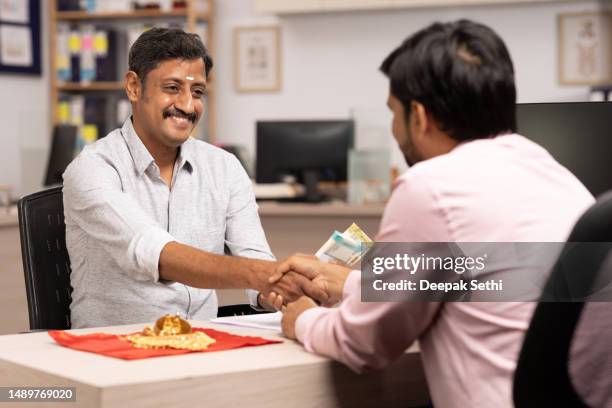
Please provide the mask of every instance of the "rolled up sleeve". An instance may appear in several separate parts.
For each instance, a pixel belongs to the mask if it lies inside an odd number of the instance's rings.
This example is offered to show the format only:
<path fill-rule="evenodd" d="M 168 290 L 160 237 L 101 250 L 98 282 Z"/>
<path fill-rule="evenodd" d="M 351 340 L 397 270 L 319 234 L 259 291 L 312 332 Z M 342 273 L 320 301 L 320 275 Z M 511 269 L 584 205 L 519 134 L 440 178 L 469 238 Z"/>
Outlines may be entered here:
<path fill-rule="evenodd" d="M 74 228 L 82 230 L 83 234 L 75 234 L 76 237 L 82 236 L 89 244 L 76 242 L 68 246 L 77 251 L 81 244 L 98 245 L 112 258 L 122 271 L 136 280 L 157 282 L 159 278 L 159 257 L 164 246 L 175 239 L 143 210 L 134 199 L 122 191 L 120 179 L 116 169 L 101 157 L 90 154 L 81 154 L 68 168 L 64 174 L 63 201 L 67 229 Z M 79 254 L 69 254 L 71 259 Z M 88 171 L 95 167 L 95 172 Z"/>

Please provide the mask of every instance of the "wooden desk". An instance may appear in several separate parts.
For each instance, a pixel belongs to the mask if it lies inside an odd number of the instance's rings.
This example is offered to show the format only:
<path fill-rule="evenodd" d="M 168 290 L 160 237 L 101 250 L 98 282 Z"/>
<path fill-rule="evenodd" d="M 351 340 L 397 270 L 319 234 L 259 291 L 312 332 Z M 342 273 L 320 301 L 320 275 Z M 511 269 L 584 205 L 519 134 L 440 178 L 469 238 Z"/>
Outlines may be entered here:
<path fill-rule="evenodd" d="M 0 336 L 0 386 L 58 387 L 76 387 L 76 402 L 65 403 L 66 407 L 194 407 L 298 407 L 423 406 L 429 401 L 420 358 L 417 347 L 412 349 L 384 371 L 358 375 L 343 366 L 328 359 L 305 352 L 301 345 L 286 339 L 280 344 L 209 353 L 195 353 L 133 361 L 126 361 L 73 350 L 59 346 L 44 332 L 27 334 Z M 282 336 L 270 331 L 210 324 L 205 322 L 191 322 L 197 327 L 207 326 L 238 334 L 256 335 L 268 338 L 278 338 Z M 79 332 L 103 331 L 109 333 L 126 333 L 142 329 L 143 324 L 74 331 Z M 26 403 L 14 403 L 15 407 L 26 407 Z"/>

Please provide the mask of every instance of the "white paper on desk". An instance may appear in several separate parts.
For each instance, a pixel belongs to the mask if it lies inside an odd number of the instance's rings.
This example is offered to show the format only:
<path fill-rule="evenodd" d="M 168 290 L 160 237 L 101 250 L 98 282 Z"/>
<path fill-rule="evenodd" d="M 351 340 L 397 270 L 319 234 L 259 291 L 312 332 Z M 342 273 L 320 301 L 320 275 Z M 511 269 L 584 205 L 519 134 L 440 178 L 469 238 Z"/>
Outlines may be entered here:
<path fill-rule="evenodd" d="M 211 319 L 212 323 L 226 324 L 231 325 L 263 329 L 272 330 L 279 332 L 282 331 L 281 324 L 282 312 L 277 312 L 275 313 L 270 313 L 236 316 L 230 316 Z"/>

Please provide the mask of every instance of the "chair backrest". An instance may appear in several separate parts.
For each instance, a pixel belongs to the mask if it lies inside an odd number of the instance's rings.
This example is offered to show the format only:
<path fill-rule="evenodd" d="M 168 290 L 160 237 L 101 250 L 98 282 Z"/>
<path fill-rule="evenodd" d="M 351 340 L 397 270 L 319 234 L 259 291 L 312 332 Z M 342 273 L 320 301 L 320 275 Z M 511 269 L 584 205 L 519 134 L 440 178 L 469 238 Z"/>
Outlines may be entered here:
<path fill-rule="evenodd" d="M 572 341 L 585 304 L 584 301 L 561 301 L 571 299 L 584 298 L 590 291 L 608 255 L 612 238 L 612 192 L 608 192 L 583 214 L 574 227 L 568 239 L 568 243 L 560 255 L 547 282 L 541 299 L 536 308 L 522 346 L 514 377 L 513 396 L 516 407 L 554 406 L 586 406 L 572 384 L 569 371 L 569 360 Z M 599 245 L 580 245 L 571 243 L 594 243 L 607 243 Z"/>
<path fill-rule="evenodd" d="M 19 201 L 18 210 L 22 254 L 27 295 L 30 329 L 67 329 L 71 327 L 70 316 L 71 291 L 70 278 L 71 268 L 65 241 L 65 228 L 61 186 L 32 194 L 24 197 Z"/>

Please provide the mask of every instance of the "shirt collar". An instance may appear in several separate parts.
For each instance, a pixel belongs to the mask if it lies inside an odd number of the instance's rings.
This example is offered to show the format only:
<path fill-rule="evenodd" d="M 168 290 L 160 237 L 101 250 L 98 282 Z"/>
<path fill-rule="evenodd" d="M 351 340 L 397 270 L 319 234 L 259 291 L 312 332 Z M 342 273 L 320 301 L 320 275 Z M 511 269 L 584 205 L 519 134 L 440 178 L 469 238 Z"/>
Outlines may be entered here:
<path fill-rule="evenodd" d="M 194 156 L 194 151 L 195 145 L 194 147 L 195 140 L 191 137 L 190 137 L 180 146 L 179 153 L 177 160 L 177 168 L 180 169 L 184 166 L 189 172 L 193 172 Z"/>
<path fill-rule="evenodd" d="M 127 145 L 133 160 L 135 168 L 140 177 L 154 162 L 154 159 L 137 134 L 134 127 L 130 116 L 124 123 L 121 129 L 121 132 Z M 180 146 L 179 153 L 177 160 L 177 168 L 180 169 L 184 166 L 190 173 L 193 169 L 193 145 L 194 141 L 190 138 Z"/>

